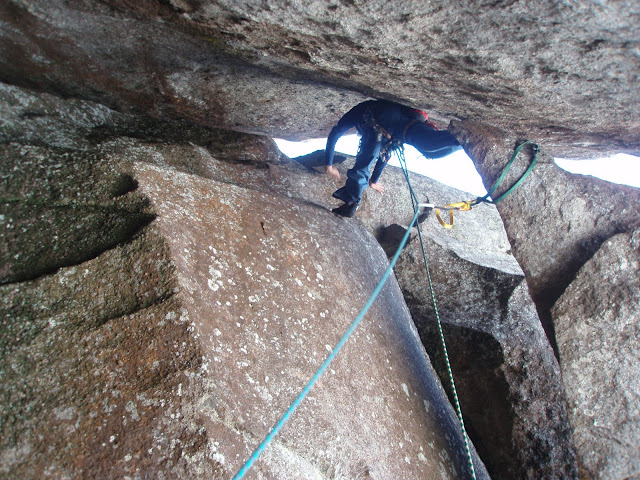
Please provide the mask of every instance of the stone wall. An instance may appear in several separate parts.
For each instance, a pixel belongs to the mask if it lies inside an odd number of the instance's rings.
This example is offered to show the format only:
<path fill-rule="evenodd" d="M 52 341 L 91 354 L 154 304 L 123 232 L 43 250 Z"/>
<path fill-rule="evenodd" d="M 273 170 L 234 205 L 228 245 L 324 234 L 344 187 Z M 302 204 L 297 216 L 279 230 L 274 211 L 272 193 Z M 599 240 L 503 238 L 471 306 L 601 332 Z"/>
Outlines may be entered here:
<path fill-rule="evenodd" d="M 522 267 L 533 299 L 560 362 L 582 478 L 636 478 L 638 474 L 638 427 L 640 420 L 637 407 L 639 375 L 634 331 L 637 320 L 637 269 L 639 252 L 636 239 L 640 217 L 640 190 L 608 183 L 598 179 L 569 174 L 556 167 L 542 145 L 539 163 L 521 186 L 497 205 L 515 256 Z M 493 185 L 504 168 L 514 149 L 522 140 L 499 130 L 474 122 L 454 123 L 452 129 L 472 157 L 488 188 Z M 496 191 L 496 197 L 507 190 L 523 173 L 533 158 L 533 151 L 524 149 L 501 186 Z"/>

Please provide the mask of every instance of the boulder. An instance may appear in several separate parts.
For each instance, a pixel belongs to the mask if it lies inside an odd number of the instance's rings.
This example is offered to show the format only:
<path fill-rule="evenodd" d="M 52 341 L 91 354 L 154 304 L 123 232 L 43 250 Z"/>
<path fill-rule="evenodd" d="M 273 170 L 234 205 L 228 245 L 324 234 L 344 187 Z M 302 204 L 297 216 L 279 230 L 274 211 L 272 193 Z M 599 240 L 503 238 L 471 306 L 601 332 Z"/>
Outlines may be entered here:
<path fill-rule="evenodd" d="M 118 132 L 128 124 L 114 111 L 105 116 L 119 121 L 88 123 L 86 135 L 69 126 L 61 131 L 75 131 L 69 139 L 47 135 L 62 117 L 75 118 L 90 105 L 47 98 L 57 106 L 38 119 L 42 129 L 9 129 L 2 150 L 3 179 L 2 251 L 10 267 L 0 288 L 0 473 L 7 478 L 231 478 L 302 389 L 359 312 L 388 265 L 385 253 L 365 227 L 334 216 L 325 208 L 287 192 L 287 185 L 297 184 L 300 192 L 311 195 L 301 182 L 316 183 L 319 175 L 282 156 L 268 139 L 210 130 L 208 140 L 185 130 L 186 142 L 159 141 L 166 124 L 156 125 L 148 139 L 140 140 L 150 123 L 123 138 Z M 428 359 L 395 279 L 391 277 L 360 327 L 254 467 L 257 478 L 376 478 L 423 477 L 470 478 L 458 420 Z M 30 228 L 11 228 L 36 203 L 44 212 L 64 204 L 59 225 L 44 221 L 36 214 L 27 218 L 42 230 L 42 253 L 69 248 L 74 255 L 39 255 Z M 130 230 L 112 228 L 109 219 L 123 219 L 124 213 L 91 223 L 86 217 L 88 207 L 110 213 L 124 201 L 130 214 L 147 219 Z M 477 478 L 490 478 L 472 448 Z M 22 253 L 35 260 L 19 263 Z"/>
<path fill-rule="evenodd" d="M 616 235 L 605 241 L 595 254 L 581 269 L 553 308 L 553 315 L 558 333 L 558 345 L 569 408 L 569 416 L 573 429 L 581 465 L 581 479 L 640 478 L 640 358 L 640 326 L 638 308 L 640 297 L 638 282 L 640 275 L 640 253 L 639 230 L 628 233 Z"/>
<path fill-rule="evenodd" d="M 436 319 L 441 320 L 444 339 L 461 407 L 469 433 L 493 479 L 577 478 L 577 468 L 572 433 L 568 421 L 559 366 L 543 330 L 522 276 L 480 264 L 470 259 L 473 250 L 464 258 L 438 244 L 429 234 L 429 225 L 423 225 L 423 236 L 433 288 L 433 297 L 425 270 L 419 238 L 415 238 L 400 257 L 396 271 L 398 279 L 423 342 L 453 403 L 454 396 Z M 487 262 L 486 254 L 481 256 L 481 261 Z M 437 315 L 432 298 L 436 299 Z"/>
<path fill-rule="evenodd" d="M 550 340 L 555 345 L 553 324 L 550 309 L 586 261 L 593 256 L 603 242 L 617 233 L 628 232 L 640 224 L 640 192 L 637 188 L 615 185 L 599 179 L 569 173 L 556 166 L 542 144 L 537 165 L 520 186 L 496 205 L 504 221 L 505 228 L 515 257 L 525 273 L 530 291 Z M 494 128 L 475 122 L 454 122 L 451 129 L 464 146 L 483 179 L 486 189 L 491 188 L 499 177 L 515 150 L 524 140 Z M 533 155 L 531 148 L 524 148 L 495 193 L 496 199 L 521 177 L 532 161 Z"/>
<path fill-rule="evenodd" d="M 208 367 L 215 379 L 215 393 L 202 399 L 201 407 L 210 424 L 210 434 L 220 442 L 218 450 L 237 470 L 311 377 L 369 297 L 387 264 L 381 248 L 365 229 L 340 219 L 320 207 L 141 163 L 135 166 L 141 187 L 158 210 L 157 223 L 169 241 L 198 337 L 205 346 Z M 460 441 L 459 428 L 424 353 L 397 285 L 391 280 L 364 323 L 285 428 L 259 468 L 281 478 L 311 478 L 340 475 L 350 478 L 360 475 L 393 478 L 404 475 L 419 478 L 443 467 L 448 475 L 464 476 L 466 465 L 463 448 L 448 450 L 453 465 L 432 463 L 435 451 L 427 450 L 448 438 Z M 241 433 L 244 440 L 240 447 L 235 439 Z"/>
<path fill-rule="evenodd" d="M 575 434 L 579 467 L 583 478 L 634 478 L 637 472 L 637 446 L 640 442 L 637 424 L 637 353 L 632 332 L 637 308 L 637 228 L 640 223 L 640 189 L 610 184 L 601 180 L 567 173 L 555 166 L 543 149 L 539 163 L 518 189 L 497 204 L 514 254 L 522 268 L 545 329 L 556 350 L 564 377 L 570 417 Z M 471 121 L 452 125 L 452 130 L 465 146 L 489 189 L 502 172 L 513 150 L 522 140 L 490 127 Z M 525 149 L 496 193 L 497 197 L 515 183 L 532 161 L 533 152 Z"/>

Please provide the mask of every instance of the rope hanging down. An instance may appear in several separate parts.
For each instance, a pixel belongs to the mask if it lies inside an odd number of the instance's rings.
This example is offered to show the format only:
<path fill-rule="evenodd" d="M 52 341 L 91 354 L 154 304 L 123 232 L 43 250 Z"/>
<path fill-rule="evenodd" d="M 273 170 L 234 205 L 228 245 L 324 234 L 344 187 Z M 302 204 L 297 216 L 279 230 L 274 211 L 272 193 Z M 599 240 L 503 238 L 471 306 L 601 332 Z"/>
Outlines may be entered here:
<path fill-rule="evenodd" d="M 237 474 L 233 478 L 233 480 L 241 480 L 246 474 L 264 450 L 277 434 L 307 395 L 313 386 L 325 371 L 336 356 L 345 344 L 348 339 L 355 330 L 381 291 L 398 259 L 403 248 L 408 240 L 412 228 L 417 221 L 422 205 L 417 204 L 415 207 L 415 214 L 400 244 L 389 265 L 371 296 L 339 342 L 318 370 L 289 408 L 271 430 L 262 443 L 258 446 L 254 452 Z"/>
<path fill-rule="evenodd" d="M 435 214 L 437 219 L 442 226 L 449 229 L 453 227 L 454 217 L 454 211 L 469 211 L 472 207 L 482 203 L 487 203 L 496 204 L 501 201 L 519 187 L 525 179 L 531 173 L 537 162 L 537 157 L 539 148 L 538 145 L 528 140 L 527 140 L 516 148 L 513 154 L 499 177 L 487 194 L 474 200 L 454 203 L 439 207 L 435 207 Z M 527 169 L 519 179 L 505 192 L 496 199 L 489 199 L 504 180 L 507 174 L 521 150 L 526 144 L 532 144 L 533 156 L 532 161 Z M 449 223 L 447 223 L 440 217 L 440 210 L 449 210 Z"/>
<path fill-rule="evenodd" d="M 469 444 L 468 436 L 466 431 L 452 371 L 437 305 L 432 279 L 420 227 L 418 226 L 417 231 L 428 281 L 431 298 L 436 318 L 439 335 L 443 351 L 456 411 L 462 432 L 467 459 L 472 479 L 476 480 L 475 471 Z M 414 219 L 418 215 L 419 207 L 425 204 L 420 204 L 411 184 L 404 154 L 404 149 L 400 146 L 395 152 L 400 164 L 409 188 L 412 203 L 415 214 Z"/>

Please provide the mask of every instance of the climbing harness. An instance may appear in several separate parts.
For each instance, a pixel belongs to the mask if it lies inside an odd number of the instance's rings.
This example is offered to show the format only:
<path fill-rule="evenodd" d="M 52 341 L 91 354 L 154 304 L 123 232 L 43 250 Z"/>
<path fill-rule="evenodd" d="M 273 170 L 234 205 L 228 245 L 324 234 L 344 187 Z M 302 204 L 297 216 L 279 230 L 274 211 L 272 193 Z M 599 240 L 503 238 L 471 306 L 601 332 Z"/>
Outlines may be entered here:
<path fill-rule="evenodd" d="M 443 227 L 449 229 L 453 227 L 454 219 L 454 211 L 467 211 L 471 210 L 473 206 L 483 203 L 497 204 L 519 187 L 527 176 L 531 173 L 537 162 L 537 157 L 539 148 L 538 145 L 528 140 L 527 140 L 516 148 L 512 156 L 499 177 L 487 194 L 474 200 L 458 202 L 442 206 L 434 207 L 436 218 Z M 526 144 L 532 144 L 533 156 L 532 161 L 527 169 L 519 179 L 505 192 L 495 199 L 490 199 L 492 195 L 499 186 L 502 183 L 520 151 Z M 449 223 L 445 222 L 440 215 L 440 210 L 449 210 Z"/>
<path fill-rule="evenodd" d="M 404 127 L 401 139 L 394 138 L 389 131 L 378 122 L 371 111 L 367 110 L 364 115 L 361 123 L 356 126 L 361 136 L 364 128 L 369 128 L 376 132 L 379 142 L 385 137 L 386 141 L 381 150 L 379 156 L 385 163 L 390 159 L 392 155 L 397 149 L 402 148 L 403 144 L 406 140 L 406 135 L 410 127 L 419 123 L 425 123 L 435 130 L 438 130 L 437 126 L 432 122 L 428 120 L 428 114 L 420 110 L 414 110 L 414 112 L 420 114 L 423 118 L 422 120 L 416 119 L 410 120 Z"/>
<path fill-rule="evenodd" d="M 392 135 L 376 120 L 371 111 L 368 108 L 362 118 L 362 120 L 356 127 L 359 133 L 363 136 L 364 129 L 368 128 L 374 130 L 381 140 L 382 136 L 391 142 L 393 139 Z"/>
<path fill-rule="evenodd" d="M 381 151 L 379 155 L 382 160 L 387 163 L 393 154 L 395 152 L 402 147 L 402 142 L 398 140 L 393 140 L 382 147 Z"/>

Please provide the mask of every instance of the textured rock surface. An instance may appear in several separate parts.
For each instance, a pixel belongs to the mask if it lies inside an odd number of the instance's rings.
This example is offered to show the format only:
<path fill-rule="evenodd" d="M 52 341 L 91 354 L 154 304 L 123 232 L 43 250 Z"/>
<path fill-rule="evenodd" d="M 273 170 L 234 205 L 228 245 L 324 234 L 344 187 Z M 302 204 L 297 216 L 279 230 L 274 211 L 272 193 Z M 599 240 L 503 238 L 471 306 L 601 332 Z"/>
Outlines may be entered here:
<path fill-rule="evenodd" d="M 629 231 L 640 224 L 640 189 L 616 185 L 594 178 L 571 174 L 557 167 L 544 149 L 539 155 L 539 163 L 521 186 L 497 205 L 505 224 L 505 228 L 515 256 L 525 273 L 530 290 L 549 336 L 553 340 L 553 327 L 550 315 L 550 309 L 566 288 L 582 265 L 595 253 L 603 242 L 614 234 Z M 452 130 L 466 147 L 488 189 L 494 184 L 521 140 L 510 134 L 475 122 L 454 123 Z M 496 195 L 503 193 L 521 176 L 532 160 L 531 150 L 523 149 L 501 186 L 496 191 Z"/>
<path fill-rule="evenodd" d="M 547 340 L 524 282 L 522 270 L 511 254 L 501 220 L 495 207 L 483 203 L 471 211 L 456 214 L 454 230 L 443 230 L 432 215 L 424 220 L 421 225 L 435 290 L 466 425 L 492 477 L 498 479 L 576 478 L 577 466 L 558 363 Z M 448 385 L 449 379 L 444 362 L 418 237 L 416 233 L 399 260 L 395 272 L 421 337 L 444 385 Z M 393 254 L 413 215 L 408 187 L 400 169 L 388 165 L 381 180 L 387 190 L 383 196 L 368 189 L 357 216 Z M 412 185 L 423 199 L 442 204 L 473 198 L 470 194 L 439 184 L 428 178 L 412 175 Z M 320 152 L 298 159 L 302 163 L 309 166 L 318 164 Z M 329 181 L 314 195 L 328 197 L 334 185 Z M 339 167 L 342 172 L 352 164 L 352 158 Z"/>
<path fill-rule="evenodd" d="M 637 276 L 633 277 L 638 259 L 637 242 L 627 240 L 640 223 L 640 190 L 606 183 L 597 179 L 568 174 L 557 168 L 543 151 L 540 163 L 517 191 L 498 204 L 514 254 L 522 267 L 548 336 L 555 343 L 555 337 L 563 339 L 556 347 L 562 369 L 568 376 L 566 385 L 578 454 L 579 465 L 586 478 L 622 478 L 626 475 L 637 476 L 637 446 L 640 442 L 637 426 L 637 351 L 633 334 L 628 332 L 637 320 Z M 477 123 L 453 124 L 452 129 L 468 149 L 488 188 L 496 180 L 510 156 L 516 139 L 497 130 Z M 531 160 L 531 153 L 523 152 L 519 161 L 497 191 L 498 195 L 515 182 Z M 625 439 L 620 444 L 610 429 L 620 409 L 624 410 L 620 436 Z"/>
<path fill-rule="evenodd" d="M 207 365 L 215 380 L 215 394 L 202 399 L 200 406 L 210 422 L 209 433 L 220 442 L 218 450 L 229 466 L 238 468 L 321 364 L 330 346 L 334 345 L 365 302 L 385 267 L 385 255 L 366 230 L 345 222 L 321 208 L 258 192 L 141 164 L 135 168 L 142 187 L 158 208 L 158 225 L 169 240 L 199 339 L 205 345 Z M 441 470 L 448 476 L 464 476 L 465 460 L 461 444 L 448 446 L 445 439 L 460 439 L 452 412 L 429 366 L 395 281 L 385 288 L 376 308 L 283 431 L 276 444 L 258 468 L 264 475 L 279 478 L 371 477 L 376 478 L 425 477 Z M 453 462 L 434 461 L 440 455 Z M 240 433 L 245 440 L 238 446 Z M 343 268 L 335 269 L 338 259 Z"/>
<path fill-rule="evenodd" d="M 468 242 L 466 258 L 460 257 L 455 251 L 440 246 L 430 233 L 438 227 L 426 221 L 422 227 L 435 296 L 461 405 L 472 438 L 494 479 L 576 478 L 577 469 L 572 437 L 568 422 L 559 367 L 540 323 L 522 276 L 500 269 L 503 254 L 495 251 L 496 265 L 491 266 L 487 252 L 479 251 L 479 259 L 474 259 L 474 245 Z M 396 269 L 398 279 L 423 341 L 444 384 L 448 386 L 448 375 L 438 331 L 419 241 L 416 237 L 403 253 Z"/>
<path fill-rule="evenodd" d="M 583 267 L 553 308 L 553 314 L 558 334 L 558 345 L 562 362 L 562 370 L 569 403 L 569 413 L 581 462 L 581 477 L 591 479 L 640 479 L 640 371 L 637 367 L 640 363 L 640 290 L 637 282 L 640 277 L 640 231 L 630 233 L 617 235 L 606 241 L 594 256 Z"/>
<path fill-rule="evenodd" d="M 253 2 L 186 0 L 167 1 L 86 0 L 33 2 L 12 0 L 0 5 L 3 24 L 0 33 L 0 78 L 9 82 L 99 101 L 119 109 L 187 119 L 204 124 L 280 136 L 303 137 L 324 135 L 337 118 L 354 104 L 368 96 L 396 99 L 431 110 L 435 119 L 474 118 L 536 140 L 555 156 L 582 156 L 615 151 L 639 152 L 639 136 L 637 87 L 640 58 L 637 54 L 640 24 L 638 6 L 632 2 L 479 2 L 409 1 L 396 6 L 384 1 L 311 2 L 285 1 Z"/>
<path fill-rule="evenodd" d="M 113 111 L 105 115 L 114 122 L 88 121 L 82 133 L 66 125 L 71 137 L 49 135 L 65 116 L 75 125 L 91 105 L 46 97 L 50 109 L 38 117 L 39 127 L 7 129 L 1 158 L 13 167 L 3 171 L 3 234 L 10 233 L 0 245 L 11 271 L 24 271 L 24 282 L 6 276 L 0 290 L 0 472 L 3 478 L 230 478 L 312 375 L 368 297 L 387 264 L 384 252 L 363 226 L 342 219 L 286 190 L 291 182 L 307 195 L 320 176 L 280 155 L 269 140 L 225 132 L 183 131 L 187 142 L 158 141 L 168 126 L 137 125 Z M 396 282 L 391 279 L 364 322 L 326 374 L 254 468 L 249 478 L 467 478 L 465 456 L 455 414 L 427 358 Z M 83 207 L 98 204 L 101 210 L 129 198 L 132 212 L 153 220 L 87 253 L 96 242 L 68 242 L 77 252 L 40 272 L 13 261 L 18 253 L 36 251 L 32 230 L 12 228 L 22 205 L 37 201 L 44 209 L 63 203 L 67 230 L 48 230 L 49 237 L 66 237 L 79 225 L 100 239 L 106 224 L 86 221 Z M 2 107 L 24 122 L 18 102 Z M 129 124 L 130 137 L 104 138 Z M 476 469 L 479 478 L 489 478 L 477 456 Z M 113 188 L 126 178 L 127 189 Z M 14 143 L 27 139 L 38 146 Z M 55 241 L 43 251 L 57 249 Z"/>
<path fill-rule="evenodd" d="M 129 175 L 115 170 L 114 166 L 95 157 L 95 153 L 66 151 L 8 143 L 0 145 L 2 188 L 2 203 L 0 207 L 4 228 L 0 234 L 3 247 L 0 251 L 0 282 L 30 279 L 55 270 L 62 266 L 78 263 L 87 260 L 112 247 L 129 237 L 154 217 L 145 209 L 145 200 L 129 192 L 135 188 L 135 183 Z M 18 170 L 23 175 L 15 175 Z"/>
<path fill-rule="evenodd" d="M 0 334 L 0 414 L 2 419 L 0 447 L 0 472 L 3 478 L 14 479 L 59 478 L 122 478 L 140 471 L 158 478 L 171 478 L 215 473 L 217 468 L 208 450 L 208 439 L 200 417 L 193 407 L 200 395 L 192 380 L 198 375 L 203 352 L 188 330 L 188 315 L 175 295 L 176 282 L 166 246 L 153 227 L 149 227 L 122 246 L 111 249 L 93 260 L 60 269 L 56 273 L 31 281 L 0 286 L 2 328 Z"/>

